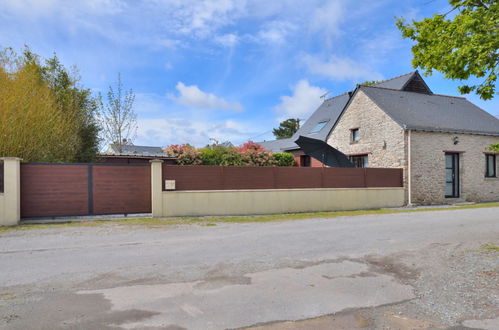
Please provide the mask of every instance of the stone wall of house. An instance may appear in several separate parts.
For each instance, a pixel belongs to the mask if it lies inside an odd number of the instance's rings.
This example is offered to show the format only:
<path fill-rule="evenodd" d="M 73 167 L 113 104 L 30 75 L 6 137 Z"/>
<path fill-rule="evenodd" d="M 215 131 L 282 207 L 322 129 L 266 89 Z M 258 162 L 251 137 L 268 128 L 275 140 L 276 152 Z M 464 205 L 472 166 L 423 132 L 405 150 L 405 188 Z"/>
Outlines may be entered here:
<path fill-rule="evenodd" d="M 404 186 L 406 182 L 406 134 L 402 127 L 395 122 L 383 111 L 363 92 L 359 91 L 354 98 L 339 120 L 336 126 L 328 138 L 327 143 L 348 155 L 363 154 L 368 154 L 368 167 L 400 168 L 404 168 Z M 359 128 L 360 138 L 358 142 L 351 142 L 351 129 Z"/>
<path fill-rule="evenodd" d="M 411 151 L 411 168 L 412 202 L 419 204 L 429 204 L 446 203 L 456 201 L 492 201 L 499 200 L 499 178 L 485 178 L 485 155 L 486 149 L 490 144 L 499 142 L 499 137 L 476 135 L 412 131 L 410 139 Z M 445 198 L 445 151 L 453 152 L 460 152 L 460 198 L 456 199 Z M 454 144 L 454 137 L 458 138 L 458 143 Z"/>

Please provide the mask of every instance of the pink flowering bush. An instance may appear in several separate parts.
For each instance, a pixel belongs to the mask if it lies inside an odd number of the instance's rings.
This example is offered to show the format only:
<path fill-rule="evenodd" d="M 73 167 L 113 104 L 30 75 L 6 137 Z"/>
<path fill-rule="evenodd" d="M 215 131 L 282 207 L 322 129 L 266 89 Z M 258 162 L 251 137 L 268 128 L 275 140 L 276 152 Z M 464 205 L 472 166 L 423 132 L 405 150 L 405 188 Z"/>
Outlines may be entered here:
<path fill-rule="evenodd" d="M 261 145 L 252 141 L 249 141 L 237 148 L 241 155 L 241 158 L 244 165 L 253 166 L 273 166 L 277 164 L 271 152 L 267 152 Z"/>
<path fill-rule="evenodd" d="M 200 152 L 192 146 L 188 144 L 183 144 L 181 145 L 171 145 L 164 149 L 164 153 L 170 156 L 176 157 L 177 164 L 182 165 L 200 165 L 202 162 Z"/>
<path fill-rule="evenodd" d="M 263 146 L 252 141 L 249 141 L 238 147 L 215 145 L 208 146 L 202 149 L 197 149 L 192 146 L 187 144 L 177 145 L 171 145 L 164 149 L 165 154 L 175 157 L 178 165 L 203 165 L 226 166 L 294 166 L 294 158 L 292 154 L 286 153 L 278 153 L 274 154 L 265 150 Z"/>

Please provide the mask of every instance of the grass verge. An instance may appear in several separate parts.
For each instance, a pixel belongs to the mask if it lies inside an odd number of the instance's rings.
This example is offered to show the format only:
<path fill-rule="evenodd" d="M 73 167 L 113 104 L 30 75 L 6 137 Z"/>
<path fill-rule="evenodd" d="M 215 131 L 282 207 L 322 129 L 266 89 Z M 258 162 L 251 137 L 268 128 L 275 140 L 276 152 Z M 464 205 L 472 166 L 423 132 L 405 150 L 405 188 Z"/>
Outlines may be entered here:
<path fill-rule="evenodd" d="M 216 216 L 194 217 L 162 218 L 137 218 L 109 219 L 82 221 L 48 224 L 23 224 L 13 227 L 0 227 L 0 233 L 10 231 L 41 229 L 46 229 L 70 227 L 90 227 L 111 225 L 115 225 L 119 226 L 128 225 L 144 226 L 154 228 L 175 225 L 194 224 L 206 226 L 216 226 L 216 223 L 242 223 L 265 222 L 273 222 L 295 220 L 300 220 L 314 218 L 332 218 L 342 216 L 351 216 L 377 214 L 392 214 L 399 213 L 420 212 L 470 209 L 492 207 L 499 207 L 499 202 L 495 203 L 484 203 L 450 207 L 423 208 L 402 210 L 396 209 L 383 209 L 344 211 L 314 212 L 262 215 L 244 216 Z"/>

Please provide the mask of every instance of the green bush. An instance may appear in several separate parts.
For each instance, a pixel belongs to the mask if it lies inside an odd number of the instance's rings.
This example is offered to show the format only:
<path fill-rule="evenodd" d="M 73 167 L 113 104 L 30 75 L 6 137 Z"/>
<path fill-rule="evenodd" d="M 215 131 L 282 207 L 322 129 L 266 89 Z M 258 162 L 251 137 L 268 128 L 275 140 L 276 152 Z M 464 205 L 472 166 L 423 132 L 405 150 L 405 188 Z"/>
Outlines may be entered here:
<path fill-rule="evenodd" d="M 281 152 L 282 153 L 277 153 L 273 154 L 274 159 L 277 166 L 293 166 L 295 163 L 294 157 L 291 153 Z"/>
<path fill-rule="evenodd" d="M 494 143 L 496 144 L 491 144 L 493 145 L 489 146 L 488 150 L 492 151 L 499 152 L 499 143 Z"/>
<path fill-rule="evenodd" d="M 215 146 L 210 146 L 204 149 L 200 149 L 202 165 L 212 165 L 231 166 L 235 166 L 242 165 L 241 155 L 239 153 L 234 147 L 229 147 L 217 145 Z"/>

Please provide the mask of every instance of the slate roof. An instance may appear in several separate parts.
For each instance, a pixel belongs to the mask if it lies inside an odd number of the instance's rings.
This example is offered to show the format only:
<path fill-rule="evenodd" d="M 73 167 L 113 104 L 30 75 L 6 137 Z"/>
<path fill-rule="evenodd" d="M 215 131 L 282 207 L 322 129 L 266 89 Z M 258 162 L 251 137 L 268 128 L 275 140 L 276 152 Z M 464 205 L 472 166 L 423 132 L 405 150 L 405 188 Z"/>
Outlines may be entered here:
<path fill-rule="evenodd" d="M 348 93 L 346 93 L 332 98 L 326 99 L 319 107 L 291 138 L 287 139 L 275 140 L 260 142 L 260 143 L 265 149 L 277 152 L 288 150 L 299 149 L 299 147 L 294 143 L 300 135 L 325 141 L 330 131 L 339 117 L 345 105 L 347 104 L 350 97 Z M 325 121 L 327 122 L 321 130 L 317 132 L 313 132 L 314 128 L 320 123 Z"/>
<path fill-rule="evenodd" d="M 405 129 L 458 133 L 463 133 L 489 135 L 499 136 L 499 120 L 493 116 L 462 97 L 451 96 L 435 94 L 426 94 L 389 89 L 372 86 L 360 86 L 360 89 L 369 97 L 396 122 Z"/>
<path fill-rule="evenodd" d="M 397 89 L 401 90 L 417 72 L 418 71 L 415 71 L 405 74 L 389 79 L 379 82 L 373 85 L 374 86 L 382 87 L 386 88 Z"/>
<path fill-rule="evenodd" d="M 164 157 L 166 156 L 163 152 L 161 147 L 146 146 L 128 145 L 122 145 L 122 153 L 118 152 L 118 146 L 115 144 L 110 144 L 108 150 L 103 154 L 108 155 L 118 155 L 141 156 L 154 157 L 152 156 Z"/>

